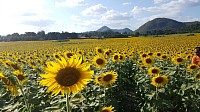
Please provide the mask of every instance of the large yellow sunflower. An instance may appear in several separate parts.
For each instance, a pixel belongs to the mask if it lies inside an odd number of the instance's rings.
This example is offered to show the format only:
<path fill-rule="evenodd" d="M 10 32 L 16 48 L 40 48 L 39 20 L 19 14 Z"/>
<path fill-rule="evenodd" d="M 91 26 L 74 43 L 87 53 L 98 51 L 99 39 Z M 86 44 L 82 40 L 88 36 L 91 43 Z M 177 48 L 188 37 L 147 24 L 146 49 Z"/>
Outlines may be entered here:
<path fill-rule="evenodd" d="M 168 83 L 168 77 L 165 75 L 159 76 L 161 75 L 158 75 L 154 77 L 151 79 L 151 84 L 157 87 L 161 87 Z"/>
<path fill-rule="evenodd" d="M 105 87 L 109 87 L 110 86 L 114 83 L 116 82 L 118 74 L 117 73 L 113 71 L 108 71 L 110 72 L 107 72 L 101 75 L 100 83 Z"/>
<path fill-rule="evenodd" d="M 103 107 L 100 112 L 114 112 L 114 110 L 115 112 L 114 107 L 110 106 L 108 107 Z"/>
<path fill-rule="evenodd" d="M 101 68 L 105 67 L 105 66 L 107 62 L 107 60 L 102 56 L 98 55 L 94 57 L 93 60 L 93 64 L 95 64 L 97 68 Z"/>
<path fill-rule="evenodd" d="M 68 60 L 67 60 L 62 57 L 61 56 L 61 60 L 57 60 L 57 64 L 56 62 L 52 62 L 48 63 L 46 68 L 44 69 L 47 74 L 40 74 L 40 75 L 43 79 L 39 81 L 41 85 L 45 86 L 49 86 L 46 92 L 54 91 L 52 93 L 52 95 L 57 95 L 61 92 L 62 95 L 64 95 L 66 91 L 67 92 L 69 96 L 71 93 L 74 94 L 82 90 L 91 79 L 92 81 L 92 78 L 94 73 L 95 72 L 89 69 L 90 67 L 88 64 L 82 63 L 82 58 L 77 56 L 78 55 L 74 55 Z"/>

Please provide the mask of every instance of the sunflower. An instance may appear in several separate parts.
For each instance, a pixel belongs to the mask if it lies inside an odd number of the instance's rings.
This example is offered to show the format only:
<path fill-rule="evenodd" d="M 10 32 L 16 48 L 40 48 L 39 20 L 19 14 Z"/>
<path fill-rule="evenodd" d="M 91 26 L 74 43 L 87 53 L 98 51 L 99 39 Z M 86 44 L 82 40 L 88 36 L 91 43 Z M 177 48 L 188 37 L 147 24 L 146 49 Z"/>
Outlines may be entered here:
<path fill-rule="evenodd" d="M 97 68 L 101 68 L 105 67 L 105 66 L 107 62 L 107 60 L 102 56 L 98 55 L 94 57 L 93 60 L 93 64 L 95 64 Z"/>
<path fill-rule="evenodd" d="M 20 83 L 25 79 L 26 75 L 21 72 L 23 71 L 17 70 L 16 70 L 12 73 L 16 75 L 18 80 L 19 80 Z"/>
<path fill-rule="evenodd" d="M 100 112 L 114 112 L 114 110 L 115 112 L 114 107 L 110 106 L 108 107 L 103 107 Z"/>
<path fill-rule="evenodd" d="M 65 51 L 64 54 L 65 59 L 67 59 L 71 58 L 74 54 L 74 53 L 69 51 Z"/>
<path fill-rule="evenodd" d="M 187 66 L 188 71 L 192 72 L 193 71 L 198 69 L 199 67 L 199 66 L 195 64 L 191 64 Z"/>
<path fill-rule="evenodd" d="M 168 58 L 169 57 L 165 54 L 164 54 L 159 57 L 163 60 L 167 60 Z"/>
<path fill-rule="evenodd" d="M 102 79 L 102 76 L 100 75 L 96 76 L 95 75 L 95 80 L 94 80 L 96 84 L 100 84 Z"/>
<path fill-rule="evenodd" d="M 103 52 L 104 52 L 102 48 L 98 47 L 95 48 L 95 53 L 98 54 L 103 54 Z"/>
<path fill-rule="evenodd" d="M 52 95 L 56 96 L 57 95 L 61 92 L 62 95 L 64 95 L 66 91 L 67 92 L 69 96 L 71 93 L 74 94 L 80 91 L 85 88 L 86 84 L 92 79 L 94 72 L 95 71 L 90 70 L 88 64 L 82 63 L 82 58 L 77 56 L 78 55 L 74 55 L 68 60 L 67 60 L 62 57 L 61 56 L 61 60 L 56 60 L 56 62 L 49 62 L 44 70 L 48 74 L 40 74 L 40 75 L 43 79 L 39 81 L 41 85 L 45 86 L 49 86 L 46 92 L 54 91 L 52 93 Z"/>
<path fill-rule="evenodd" d="M 148 69 L 148 74 L 152 75 L 156 75 L 160 73 L 161 69 L 157 67 L 152 67 Z"/>
<path fill-rule="evenodd" d="M 194 75 L 196 76 L 194 76 L 196 80 L 200 79 L 200 73 L 196 74 Z"/>
<path fill-rule="evenodd" d="M 107 72 L 101 75 L 102 77 L 100 81 L 100 82 L 104 87 L 108 87 L 112 85 L 112 84 L 116 82 L 118 74 L 117 73 L 113 71 L 108 71 L 110 72 Z"/>
<path fill-rule="evenodd" d="M 147 66 L 150 66 L 154 64 L 154 59 L 151 57 L 147 57 L 142 59 L 144 64 Z"/>
<path fill-rule="evenodd" d="M 173 64 L 179 65 L 184 63 L 185 61 L 186 60 L 181 57 L 175 57 L 171 60 L 175 63 Z"/>
<path fill-rule="evenodd" d="M 6 77 L 1 73 L 0 74 L 0 79 L 2 79 L 2 82 L 6 85 L 8 90 L 10 91 L 12 95 L 18 95 L 19 93 L 17 87 Z"/>
<path fill-rule="evenodd" d="M 158 76 L 154 76 L 151 80 L 151 84 L 157 87 L 161 87 L 168 83 L 168 77 L 165 75 L 159 76 L 161 75 L 156 75 Z"/>
<path fill-rule="evenodd" d="M 120 53 L 116 53 L 112 55 L 112 61 L 115 62 L 119 62 L 119 57 L 120 59 L 119 54 Z"/>

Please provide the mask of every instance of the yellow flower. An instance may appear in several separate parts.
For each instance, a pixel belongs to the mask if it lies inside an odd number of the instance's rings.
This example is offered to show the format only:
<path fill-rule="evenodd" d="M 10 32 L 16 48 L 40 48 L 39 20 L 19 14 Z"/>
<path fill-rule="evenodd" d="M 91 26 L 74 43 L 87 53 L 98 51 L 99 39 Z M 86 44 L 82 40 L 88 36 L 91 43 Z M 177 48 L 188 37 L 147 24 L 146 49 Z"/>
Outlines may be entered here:
<path fill-rule="evenodd" d="M 160 73 L 161 69 L 160 71 L 160 68 L 156 67 L 152 67 L 148 69 L 148 74 L 152 75 L 156 75 Z"/>
<path fill-rule="evenodd" d="M 18 86 L 16 86 L 6 77 L 1 73 L 0 74 L 0 78 L 1 78 L 3 83 L 6 85 L 8 90 L 10 91 L 12 95 L 18 95 L 19 93 L 17 87 Z"/>
<path fill-rule="evenodd" d="M 175 57 L 171 60 L 175 63 L 173 64 L 177 64 L 175 65 L 183 64 L 185 62 L 185 61 L 186 60 L 181 57 Z"/>
<path fill-rule="evenodd" d="M 107 62 L 107 60 L 102 56 L 98 55 L 94 57 L 93 60 L 93 64 L 95 64 L 97 68 L 101 68 L 105 67 L 105 66 Z"/>
<path fill-rule="evenodd" d="M 144 65 L 149 66 L 153 65 L 154 63 L 154 59 L 151 57 L 145 57 L 147 58 L 143 58 L 143 61 Z"/>
<path fill-rule="evenodd" d="M 64 95 L 66 91 L 67 92 L 69 96 L 71 93 L 74 94 L 80 91 L 85 88 L 87 83 L 92 79 L 94 73 L 95 72 L 89 69 L 90 67 L 88 64 L 82 63 L 82 58 L 77 56 L 78 55 L 74 55 L 69 60 L 63 59 L 65 58 L 61 57 L 61 60 L 57 60 L 57 64 L 56 62 L 49 62 L 44 70 L 48 73 L 46 74 L 40 74 L 40 75 L 43 79 L 39 81 L 41 85 L 45 86 L 49 86 L 46 92 L 54 91 L 52 93 L 52 95 L 57 95 L 61 92 L 62 95 Z"/>
<path fill-rule="evenodd" d="M 161 75 L 156 75 L 158 76 L 154 76 L 151 80 L 151 84 L 157 87 L 161 87 L 168 83 L 168 77 L 165 75 L 159 76 Z"/>
<path fill-rule="evenodd" d="M 104 86 L 107 87 L 112 86 L 112 84 L 116 82 L 118 74 L 117 73 L 113 71 L 108 71 L 110 72 L 107 72 L 101 75 L 100 83 Z"/>
<path fill-rule="evenodd" d="M 191 64 L 187 66 L 188 71 L 192 72 L 193 71 L 198 69 L 199 67 L 199 66 L 195 64 Z"/>
<path fill-rule="evenodd" d="M 114 110 L 115 112 L 114 107 L 110 106 L 108 107 L 103 107 L 100 112 L 114 112 Z"/>

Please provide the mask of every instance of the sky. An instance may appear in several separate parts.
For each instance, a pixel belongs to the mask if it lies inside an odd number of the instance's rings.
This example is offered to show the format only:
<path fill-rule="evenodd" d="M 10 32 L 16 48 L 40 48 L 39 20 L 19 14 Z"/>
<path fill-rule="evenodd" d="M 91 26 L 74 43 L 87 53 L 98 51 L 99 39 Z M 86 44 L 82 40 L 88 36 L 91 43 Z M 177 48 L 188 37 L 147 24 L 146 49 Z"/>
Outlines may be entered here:
<path fill-rule="evenodd" d="M 16 33 L 23 34 L 26 32 L 32 32 L 45 31 L 46 33 L 51 32 L 77 32 L 77 33 L 89 31 L 94 31 L 98 29 L 103 26 L 108 26 L 109 28 L 116 29 L 128 28 L 134 31 L 135 30 L 145 23 L 155 18 L 168 18 L 183 22 L 200 21 L 200 13 L 199 15 L 200 7 L 200 0 L 0 0 L 0 35 L 4 35 Z"/>

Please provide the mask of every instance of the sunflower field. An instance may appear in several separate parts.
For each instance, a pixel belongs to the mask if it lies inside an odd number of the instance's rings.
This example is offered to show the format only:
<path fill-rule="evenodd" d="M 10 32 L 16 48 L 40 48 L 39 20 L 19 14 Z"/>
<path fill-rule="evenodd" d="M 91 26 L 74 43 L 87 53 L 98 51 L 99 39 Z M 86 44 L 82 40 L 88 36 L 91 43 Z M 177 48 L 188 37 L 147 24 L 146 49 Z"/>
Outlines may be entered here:
<path fill-rule="evenodd" d="M 177 34 L 160 37 L 141 37 L 119 38 L 93 39 L 75 39 L 59 41 L 60 40 L 44 41 L 29 41 L 7 42 L 0 42 L 0 111 L 3 112 L 200 112 L 200 66 L 191 63 L 191 60 L 194 55 L 194 48 L 200 45 L 200 34 L 189 36 L 185 34 Z"/>

